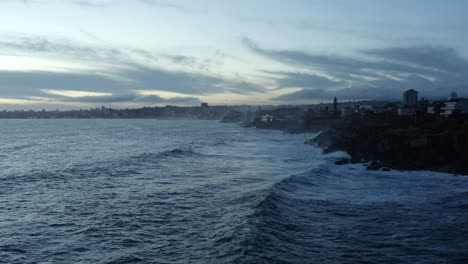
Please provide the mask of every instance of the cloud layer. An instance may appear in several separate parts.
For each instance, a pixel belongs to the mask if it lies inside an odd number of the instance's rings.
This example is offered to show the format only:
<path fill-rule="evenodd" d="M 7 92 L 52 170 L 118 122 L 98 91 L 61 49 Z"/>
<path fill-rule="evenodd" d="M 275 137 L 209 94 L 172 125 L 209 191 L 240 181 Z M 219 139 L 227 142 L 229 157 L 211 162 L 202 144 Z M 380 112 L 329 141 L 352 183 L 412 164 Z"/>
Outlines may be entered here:
<path fill-rule="evenodd" d="M 468 39 L 463 33 L 468 21 L 464 12 L 468 4 L 462 1 L 446 4 L 436 0 L 418 1 L 394 0 L 391 4 L 380 1 L 318 1 L 217 1 L 147 0 L 126 1 L 114 0 L 0 0 L 2 22 L 0 26 L 0 108 L 22 103 L 21 108 L 28 104 L 65 104 L 69 107 L 92 107 L 101 104 L 113 106 L 136 107 L 155 104 L 198 104 L 200 100 L 215 104 L 277 104 L 312 103 L 337 97 L 341 100 L 373 99 L 400 100 L 402 91 L 412 88 L 420 91 L 420 96 L 434 98 L 445 97 L 453 89 L 463 96 L 468 96 L 468 51 L 463 45 Z"/>
<path fill-rule="evenodd" d="M 400 99 L 402 91 L 411 88 L 417 89 L 429 97 L 435 97 L 446 96 L 450 90 L 457 90 L 461 93 L 468 93 L 468 61 L 451 48 L 436 46 L 391 47 L 385 48 L 360 50 L 355 57 L 349 57 L 334 55 L 313 54 L 294 50 L 274 50 L 262 48 L 252 40 L 244 37 L 243 43 L 252 53 L 301 69 L 305 72 L 279 72 L 278 83 L 280 88 L 296 87 L 302 90 L 293 93 L 280 96 L 275 99 L 289 101 L 311 99 L 329 100 L 335 96 L 350 100 L 359 99 Z M 323 76 L 307 73 L 307 71 L 320 72 Z"/>
<path fill-rule="evenodd" d="M 63 67 L 64 71 L 30 70 L 15 71 L 9 70 L 0 70 L 0 92 L 3 98 L 26 98 L 47 96 L 47 98 L 67 102 L 98 103 L 110 103 L 133 102 L 160 104 L 170 103 L 179 104 L 198 104 L 201 96 L 226 93 L 246 95 L 250 93 L 265 91 L 262 86 L 241 80 L 234 80 L 193 69 L 197 62 L 196 58 L 179 54 L 157 54 L 141 49 L 122 49 L 108 47 L 79 45 L 65 40 L 53 40 L 43 37 L 32 38 L 32 37 L 16 37 L 0 41 L 0 55 L 30 58 L 48 58 L 55 60 L 87 65 L 86 69 L 74 69 L 71 63 L 69 69 Z M 58 97 L 53 94 L 44 95 L 43 89 L 82 91 L 112 94 L 108 96 L 70 97 Z M 137 95 L 136 90 L 146 90 L 165 91 L 188 95 L 183 97 L 163 98 L 156 95 L 143 96 Z M 158 65 L 159 61 L 167 62 L 186 70 L 173 70 L 165 69 Z"/>

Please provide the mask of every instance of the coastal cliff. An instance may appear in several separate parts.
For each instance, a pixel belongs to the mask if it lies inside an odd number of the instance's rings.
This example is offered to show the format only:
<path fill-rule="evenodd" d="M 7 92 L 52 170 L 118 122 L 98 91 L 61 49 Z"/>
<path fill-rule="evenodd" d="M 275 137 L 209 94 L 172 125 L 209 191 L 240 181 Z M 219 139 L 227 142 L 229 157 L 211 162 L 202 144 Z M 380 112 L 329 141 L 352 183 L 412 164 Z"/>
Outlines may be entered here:
<path fill-rule="evenodd" d="M 332 127 L 319 135 L 309 142 L 323 148 L 327 152 L 342 150 L 347 152 L 351 156 L 350 160 L 343 159 L 336 162 L 339 164 L 365 162 L 372 162 L 367 169 L 377 169 L 428 170 L 468 175 L 468 120 L 463 117 L 455 117 L 440 120 L 436 119 L 424 119 L 420 120 L 408 119 L 388 120 L 376 118 L 372 120 L 349 120 L 335 123 Z"/>

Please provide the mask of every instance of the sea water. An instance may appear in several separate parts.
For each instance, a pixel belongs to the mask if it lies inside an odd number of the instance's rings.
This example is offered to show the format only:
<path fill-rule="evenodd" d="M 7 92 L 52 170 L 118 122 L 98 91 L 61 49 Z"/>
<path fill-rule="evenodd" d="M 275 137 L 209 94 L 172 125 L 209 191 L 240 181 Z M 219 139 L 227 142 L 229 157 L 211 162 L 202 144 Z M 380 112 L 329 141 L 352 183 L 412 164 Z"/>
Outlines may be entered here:
<path fill-rule="evenodd" d="M 430 172 L 369 172 L 361 165 L 334 166 L 334 161 L 345 153 L 322 154 L 321 149 L 303 143 L 313 134 L 287 134 L 279 131 L 244 128 L 236 124 L 222 124 L 212 121 L 104 120 L 0 120 L 0 263 L 313 263 L 466 263 L 468 256 L 468 177 Z"/>

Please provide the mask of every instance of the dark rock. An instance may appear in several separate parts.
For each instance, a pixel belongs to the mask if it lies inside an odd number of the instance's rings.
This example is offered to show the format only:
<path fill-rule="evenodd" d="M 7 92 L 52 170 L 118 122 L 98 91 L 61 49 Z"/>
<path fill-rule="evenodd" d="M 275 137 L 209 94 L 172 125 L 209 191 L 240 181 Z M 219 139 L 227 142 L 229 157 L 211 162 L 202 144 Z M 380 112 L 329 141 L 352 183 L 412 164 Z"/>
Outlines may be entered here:
<path fill-rule="evenodd" d="M 382 168 L 382 166 L 381 162 L 377 161 L 373 161 L 370 165 L 368 165 L 366 169 L 369 170 L 378 170 Z"/>
<path fill-rule="evenodd" d="M 385 171 L 391 171 L 392 169 L 388 167 L 382 167 L 382 169 L 380 170 Z"/>
<path fill-rule="evenodd" d="M 348 164 L 350 163 L 350 160 L 346 158 L 342 158 L 338 160 L 334 163 L 337 165 L 341 165 Z"/>
<path fill-rule="evenodd" d="M 353 155 L 351 158 L 350 162 L 353 163 L 359 163 L 364 162 L 363 159 L 362 159 L 358 156 L 357 155 Z"/>
<path fill-rule="evenodd" d="M 311 143 L 313 143 L 322 148 L 327 148 L 331 147 L 332 143 L 332 137 L 330 129 L 319 134 L 314 138 L 311 141 Z"/>
<path fill-rule="evenodd" d="M 374 162 L 368 165 L 368 170 L 388 170 L 392 169 L 405 170 L 429 170 L 468 175 L 468 164 L 467 160 L 468 154 L 468 115 L 464 117 L 454 117 L 442 119 L 435 118 L 421 119 L 416 124 L 414 120 L 396 116 L 383 116 L 378 115 L 357 119 L 350 119 L 332 123 L 330 128 L 314 138 L 313 142 L 319 147 L 323 148 L 325 153 L 340 150 L 347 152 L 351 157 L 351 163 L 361 163 L 365 161 L 380 160 L 381 164 Z"/>

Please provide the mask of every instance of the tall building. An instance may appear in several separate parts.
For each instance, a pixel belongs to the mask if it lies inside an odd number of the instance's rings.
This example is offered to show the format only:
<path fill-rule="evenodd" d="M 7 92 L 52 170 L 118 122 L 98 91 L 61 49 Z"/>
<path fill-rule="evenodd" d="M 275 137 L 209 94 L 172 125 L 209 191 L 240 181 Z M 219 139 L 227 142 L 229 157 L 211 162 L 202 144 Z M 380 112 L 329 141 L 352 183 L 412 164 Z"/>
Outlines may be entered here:
<path fill-rule="evenodd" d="M 458 96 L 456 92 L 451 92 L 450 95 L 449 100 L 453 100 L 458 99 Z"/>
<path fill-rule="evenodd" d="M 333 101 L 333 117 L 338 117 L 338 101 L 336 96 Z"/>
<path fill-rule="evenodd" d="M 412 89 L 408 90 L 403 93 L 403 105 L 406 106 L 417 106 L 418 102 L 418 93 L 416 90 Z"/>

